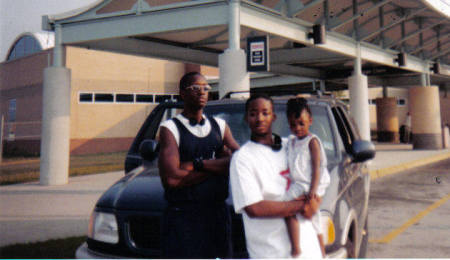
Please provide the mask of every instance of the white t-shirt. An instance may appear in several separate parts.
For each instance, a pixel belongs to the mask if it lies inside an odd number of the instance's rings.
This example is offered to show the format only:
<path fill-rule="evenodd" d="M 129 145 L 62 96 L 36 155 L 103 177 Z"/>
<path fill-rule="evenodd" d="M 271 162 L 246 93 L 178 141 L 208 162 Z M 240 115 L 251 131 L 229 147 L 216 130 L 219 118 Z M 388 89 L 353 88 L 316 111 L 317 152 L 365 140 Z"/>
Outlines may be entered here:
<path fill-rule="evenodd" d="M 211 129 L 211 124 L 207 117 L 203 116 L 205 120 L 205 125 L 198 125 L 192 126 L 189 124 L 189 120 L 180 113 L 175 116 L 192 134 L 198 137 L 206 137 L 210 133 Z M 179 132 L 177 127 L 174 121 L 169 119 L 160 124 L 160 126 L 165 127 L 172 133 L 176 141 L 177 145 L 179 145 Z M 214 118 L 219 126 L 221 134 L 223 141 L 226 124 L 225 120 L 215 117 Z"/>
<path fill-rule="evenodd" d="M 230 167 L 230 180 L 232 191 L 232 195 L 235 211 L 243 214 L 243 218 L 248 252 L 251 258 L 291 258 L 291 244 L 288 235 L 287 227 L 284 218 L 279 217 L 275 218 L 250 218 L 245 211 L 245 207 L 259 202 L 263 200 L 282 201 L 286 191 L 287 183 L 286 175 L 288 172 L 287 166 L 286 143 L 284 139 L 283 148 L 279 151 L 274 151 L 269 147 L 265 145 L 250 141 L 246 143 L 233 155 Z M 322 256 L 316 233 L 310 221 L 300 217 L 301 235 L 302 239 L 300 240 L 302 253 L 301 257 L 310 258 L 321 258 Z"/>

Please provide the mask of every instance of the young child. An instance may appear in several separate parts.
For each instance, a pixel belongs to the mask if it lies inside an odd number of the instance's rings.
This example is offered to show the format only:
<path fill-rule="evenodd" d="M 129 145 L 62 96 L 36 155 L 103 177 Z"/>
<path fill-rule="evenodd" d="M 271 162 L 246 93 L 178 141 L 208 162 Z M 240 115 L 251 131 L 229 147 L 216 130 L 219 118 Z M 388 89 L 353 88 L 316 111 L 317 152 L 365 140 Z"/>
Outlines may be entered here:
<path fill-rule="evenodd" d="M 297 198 L 302 195 L 306 195 L 306 201 L 316 196 L 322 197 L 330 182 L 330 178 L 326 165 L 326 156 L 319 138 L 315 135 L 309 132 L 309 127 L 311 126 L 313 118 L 309 107 L 305 98 L 293 98 L 288 101 L 287 106 L 287 115 L 288 121 L 292 135 L 289 135 L 287 149 L 290 175 L 292 182 L 286 194 L 287 199 Z M 285 218 L 292 247 L 292 256 L 296 257 L 301 254 L 300 243 L 300 230 L 298 221 L 295 215 Z M 325 256 L 325 252 L 322 233 L 321 232 L 320 213 L 316 213 L 312 218 L 313 225 L 317 233 L 323 256 Z"/>

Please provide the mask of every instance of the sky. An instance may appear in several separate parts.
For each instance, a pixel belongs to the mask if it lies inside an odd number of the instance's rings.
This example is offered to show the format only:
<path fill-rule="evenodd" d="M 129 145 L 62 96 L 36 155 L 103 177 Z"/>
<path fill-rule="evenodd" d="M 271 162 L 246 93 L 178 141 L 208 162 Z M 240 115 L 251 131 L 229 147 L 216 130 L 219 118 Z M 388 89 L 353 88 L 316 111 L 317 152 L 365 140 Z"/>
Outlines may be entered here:
<path fill-rule="evenodd" d="M 21 33 L 28 32 L 41 32 L 41 20 L 43 15 L 48 15 L 57 14 L 82 7 L 97 1 L 95 0 L 0 0 L 0 62 L 3 62 L 6 58 L 7 53 L 12 44 Z"/>
<path fill-rule="evenodd" d="M 42 15 L 48 15 L 57 14 L 82 7 L 97 1 L 95 0 L 0 0 L 0 62 L 3 62 L 6 58 L 7 52 L 13 43 L 20 34 L 26 32 L 41 32 L 41 20 Z M 447 17 L 450 17 L 450 0 L 426 0 L 437 10 L 446 13 Z"/>

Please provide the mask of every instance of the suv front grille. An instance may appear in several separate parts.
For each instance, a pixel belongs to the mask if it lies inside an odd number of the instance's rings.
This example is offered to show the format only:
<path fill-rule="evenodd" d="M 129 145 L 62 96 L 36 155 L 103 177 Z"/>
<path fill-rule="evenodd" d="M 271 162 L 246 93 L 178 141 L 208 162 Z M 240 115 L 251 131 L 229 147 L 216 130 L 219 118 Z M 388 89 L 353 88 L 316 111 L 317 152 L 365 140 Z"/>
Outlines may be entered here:
<path fill-rule="evenodd" d="M 160 235 L 161 231 L 160 220 L 160 216 L 144 216 L 140 217 L 131 217 L 128 222 L 129 226 L 129 238 L 132 245 L 138 249 L 160 250 L 161 244 L 161 239 Z"/>
<path fill-rule="evenodd" d="M 126 244 L 131 245 L 131 251 L 137 254 L 145 256 L 150 255 L 154 258 L 158 256 L 161 252 L 161 216 L 157 215 L 158 216 L 129 216 L 125 222 L 126 235 L 125 236 Z M 246 248 L 246 244 L 243 225 L 240 214 L 238 217 L 232 217 L 232 234 L 234 258 L 248 258 L 248 254 Z"/>

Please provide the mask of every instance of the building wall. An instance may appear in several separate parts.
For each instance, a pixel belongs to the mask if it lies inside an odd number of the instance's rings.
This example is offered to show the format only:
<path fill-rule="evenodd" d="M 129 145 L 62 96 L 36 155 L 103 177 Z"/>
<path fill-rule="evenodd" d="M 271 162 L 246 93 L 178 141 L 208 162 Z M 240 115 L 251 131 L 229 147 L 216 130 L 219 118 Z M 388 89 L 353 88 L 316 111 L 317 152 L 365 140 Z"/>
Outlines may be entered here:
<path fill-rule="evenodd" d="M 44 68 L 48 66 L 49 52 L 45 51 L 19 59 L 6 62 L 0 64 L 1 113 L 5 119 L 5 127 L 4 153 L 15 154 L 39 154 L 40 144 L 41 123 L 42 105 L 42 94 L 43 72 Z M 9 106 L 12 100 L 15 100 L 16 105 L 15 114 L 15 118 L 10 118 Z"/>
<path fill-rule="evenodd" d="M 194 65 L 187 65 L 180 63 L 121 54 L 90 50 L 74 47 L 66 47 L 66 65 L 71 71 L 71 131 L 70 136 L 71 148 L 71 154 L 79 154 L 122 151 L 127 151 L 142 122 L 159 102 L 127 102 L 123 103 L 115 101 L 109 102 L 80 102 L 80 94 L 89 93 L 93 95 L 93 100 L 96 93 L 117 94 L 131 94 L 136 98 L 140 95 L 153 95 L 154 97 L 166 94 L 174 95 L 178 94 L 178 81 L 185 72 L 195 70 L 201 72 L 209 78 L 218 78 L 217 68 Z M 51 58 L 51 49 L 19 59 L 6 62 L 0 64 L 0 104 L 1 114 L 5 116 L 5 153 L 32 154 L 38 154 L 40 149 L 40 143 L 42 108 L 43 71 L 48 65 Z M 402 100 L 402 104 L 396 106 L 400 125 L 404 122 L 408 107 L 408 89 L 388 88 L 388 96 Z M 369 88 L 370 125 L 372 130 L 376 131 L 376 108 L 374 100 L 378 97 L 383 97 L 382 88 Z M 442 92 L 441 97 L 441 115 L 443 124 L 450 124 L 450 98 Z M 8 111 L 11 100 L 16 101 L 15 120 L 10 119 Z M 349 94 L 345 90 L 340 96 L 344 98 Z"/>
<path fill-rule="evenodd" d="M 80 102 L 80 93 L 97 93 L 145 95 L 178 94 L 178 82 L 185 71 L 184 64 L 156 59 L 91 50 L 73 47 L 66 47 L 66 67 L 71 70 L 71 123 L 70 144 L 71 154 L 79 154 L 122 151 L 126 151 L 129 147 L 143 121 L 157 104 L 157 102 L 144 103 L 136 102 L 121 103 L 117 102 Z M 42 107 L 43 70 L 47 67 L 51 52 L 46 51 L 19 59 L 0 64 L 1 113 L 5 116 L 7 135 L 4 152 L 19 154 L 38 154 L 40 150 L 40 143 Z M 16 99 L 16 115 L 15 122 L 9 122 L 8 113 L 9 100 Z"/>
<path fill-rule="evenodd" d="M 178 94 L 178 80 L 184 73 L 184 64 L 149 58 L 69 47 L 66 53 L 66 65 L 71 71 L 72 78 L 71 93 L 71 154 L 122 151 L 127 151 L 142 122 L 158 103 L 140 103 L 98 102 L 86 103 L 79 100 L 80 93 L 85 93 L 130 94 Z"/>

